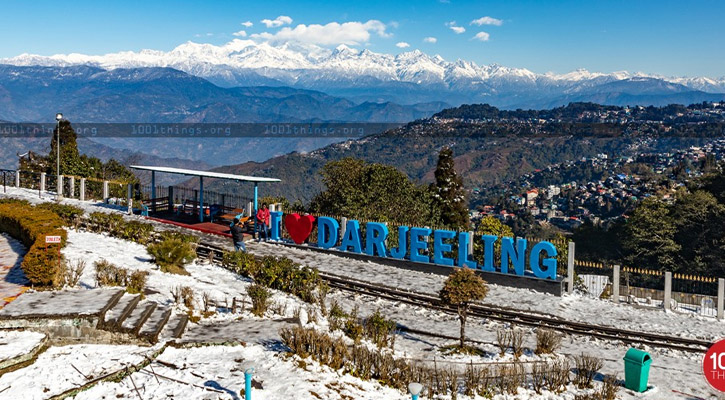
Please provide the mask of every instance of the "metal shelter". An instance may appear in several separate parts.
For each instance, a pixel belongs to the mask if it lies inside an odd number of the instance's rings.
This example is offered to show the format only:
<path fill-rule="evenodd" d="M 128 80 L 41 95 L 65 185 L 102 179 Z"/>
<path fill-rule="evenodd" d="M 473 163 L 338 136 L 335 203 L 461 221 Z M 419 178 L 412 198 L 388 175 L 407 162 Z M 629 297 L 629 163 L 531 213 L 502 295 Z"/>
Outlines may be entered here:
<path fill-rule="evenodd" d="M 254 213 L 258 208 L 258 184 L 266 182 L 280 182 L 280 179 L 263 177 L 258 177 L 223 173 L 210 171 L 196 170 L 168 167 L 158 166 L 141 166 L 133 165 L 129 168 L 151 171 L 151 188 L 152 192 L 151 197 L 155 199 L 156 195 L 155 174 L 158 172 L 185 175 L 198 177 L 200 182 L 199 197 L 200 212 L 199 213 L 200 222 L 203 222 L 204 213 L 200 211 L 203 206 L 203 188 L 204 178 L 211 178 L 231 180 L 254 183 Z"/>

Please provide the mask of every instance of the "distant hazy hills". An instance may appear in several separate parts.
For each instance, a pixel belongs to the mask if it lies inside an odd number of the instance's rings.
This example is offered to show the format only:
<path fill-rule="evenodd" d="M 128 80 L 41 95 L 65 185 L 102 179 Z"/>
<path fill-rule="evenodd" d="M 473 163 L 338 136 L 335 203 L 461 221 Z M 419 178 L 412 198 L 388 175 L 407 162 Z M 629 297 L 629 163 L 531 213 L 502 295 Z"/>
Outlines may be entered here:
<path fill-rule="evenodd" d="M 416 50 L 395 55 L 356 49 L 341 45 L 334 49 L 290 42 L 277 44 L 237 39 L 220 46 L 187 42 L 170 51 L 144 50 L 137 52 L 128 51 L 103 55 L 63 54 L 49 57 L 28 54 L 6 59 L 0 59 L 0 63 L 22 66 L 76 66 L 81 65 L 112 69 L 171 67 L 208 80 L 222 87 L 253 86 L 283 86 L 321 91 L 330 95 L 345 97 L 359 103 L 367 101 L 406 104 L 425 102 L 444 102 L 454 105 L 466 103 L 486 103 L 505 108 L 546 108 L 563 105 L 571 101 L 587 101 L 618 105 L 632 104 L 653 105 L 720 100 L 725 92 L 725 77 L 667 77 L 659 75 L 624 71 L 608 73 L 592 72 L 582 69 L 563 74 L 535 73 L 527 69 L 496 65 L 481 65 L 465 60 L 448 61 L 437 55 L 430 55 Z"/>
<path fill-rule="evenodd" d="M 429 103 L 403 106 L 398 104 L 365 102 L 358 104 L 346 99 L 332 96 L 316 91 L 295 89 L 284 87 L 246 87 L 224 88 L 215 85 L 204 79 L 170 68 L 143 68 L 107 70 L 88 66 L 56 67 L 21 67 L 0 65 L 0 119 L 12 121 L 51 121 L 58 109 L 73 122 L 288 122 L 317 120 L 332 121 L 405 122 L 430 115 L 445 107 L 445 103 Z"/>
<path fill-rule="evenodd" d="M 72 122 L 284 122 L 307 121 L 382 122 L 405 122 L 429 116 L 444 108 L 446 104 L 438 102 L 409 105 L 365 102 L 361 104 L 315 91 L 278 87 L 251 87 L 221 88 L 204 79 L 170 68 L 144 68 L 107 70 L 88 66 L 54 67 L 23 67 L 0 65 L 0 120 L 37 122 L 52 121 L 56 112 L 60 111 Z M 141 152 L 159 160 L 170 158 L 185 159 L 189 168 L 198 161 L 207 166 L 242 163 L 249 160 L 260 161 L 293 151 L 309 151 L 342 139 L 315 138 L 270 139 L 254 137 L 225 139 L 201 138 L 170 138 L 148 139 L 122 138 L 95 138 L 96 143 L 119 149 L 115 157 L 125 159 L 136 153 Z M 29 140 L 8 144 L 0 153 L 0 165 L 14 166 L 17 161 L 13 147 L 21 151 L 47 145 L 45 140 L 37 141 Z"/>

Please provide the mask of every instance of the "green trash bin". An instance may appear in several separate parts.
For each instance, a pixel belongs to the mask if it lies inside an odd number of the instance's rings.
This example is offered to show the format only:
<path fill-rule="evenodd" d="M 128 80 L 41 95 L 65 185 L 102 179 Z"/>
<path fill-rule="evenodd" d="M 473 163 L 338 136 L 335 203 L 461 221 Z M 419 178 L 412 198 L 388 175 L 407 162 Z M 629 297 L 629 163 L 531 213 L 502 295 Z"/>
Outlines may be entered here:
<path fill-rule="evenodd" d="M 638 392 L 644 392 L 647 388 L 650 366 L 652 362 L 651 356 L 646 352 L 635 348 L 631 348 L 626 353 L 624 357 L 625 369 L 625 387 Z"/>

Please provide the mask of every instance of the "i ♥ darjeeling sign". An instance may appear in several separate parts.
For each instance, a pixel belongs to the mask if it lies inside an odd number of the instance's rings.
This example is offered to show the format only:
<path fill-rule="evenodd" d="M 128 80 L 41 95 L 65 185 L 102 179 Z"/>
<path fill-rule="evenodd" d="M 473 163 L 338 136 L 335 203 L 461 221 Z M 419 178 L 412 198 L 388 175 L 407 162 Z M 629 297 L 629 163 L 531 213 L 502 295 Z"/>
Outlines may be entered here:
<path fill-rule="evenodd" d="M 513 275 L 524 276 L 527 268 L 538 278 L 555 280 L 557 272 L 557 249 L 552 243 L 545 241 L 536 243 L 531 249 L 527 258 L 527 240 L 519 238 L 499 237 L 492 235 L 482 235 L 484 251 L 484 262 L 480 265 L 467 253 L 472 237 L 468 232 L 457 232 L 446 230 L 432 230 L 428 228 L 402 226 L 398 227 L 398 246 L 389 248 L 385 243 L 390 233 L 386 224 L 374 222 L 365 223 L 366 231 L 363 241 L 359 222 L 355 220 L 348 220 L 340 239 L 340 224 L 336 219 L 328 217 L 318 217 L 317 222 L 317 247 L 325 249 L 336 249 L 342 251 L 403 260 L 409 254 L 408 259 L 413 262 L 430 263 L 446 266 L 466 267 L 491 272 L 509 273 L 509 265 L 513 266 Z M 315 217 L 308 215 L 301 216 L 295 213 L 284 217 L 285 226 L 294 242 L 301 245 L 312 233 Z M 280 241 L 280 225 L 283 215 L 281 211 L 270 212 L 270 239 Z M 501 245 L 500 266 L 494 266 L 494 246 L 498 240 Z M 428 249 L 428 237 L 433 237 L 433 257 L 423 253 Z M 445 255 L 453 251 L 453 246 L 457 242 L 459 252 L 455 259 Z"/>

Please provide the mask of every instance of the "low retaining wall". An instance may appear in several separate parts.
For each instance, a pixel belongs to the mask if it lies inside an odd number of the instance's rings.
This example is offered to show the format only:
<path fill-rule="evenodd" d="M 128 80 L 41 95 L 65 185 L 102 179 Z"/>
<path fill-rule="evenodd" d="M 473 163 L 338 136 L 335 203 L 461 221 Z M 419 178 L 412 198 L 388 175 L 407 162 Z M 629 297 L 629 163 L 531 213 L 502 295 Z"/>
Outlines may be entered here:
<path fill-rule="evenodd" d="M 331 249 L 324 249 L 311 245 L 301 245 L 285 242 L 268 242 L 276 244 L 300 249 L 309 250 L 362 261 L 368 261 L 403 269 L 447 276 L 453 271 L 452 267 L 428 263 L 423 263 L 384 257 L 372 256 L 365 254 L 347 252 Z M 534 276 L 526 275 L 522 276 L 485 271 L 476 269 L 476 273 L 489 283 L 504 286 L 529 289 L 544 293 L 560 296 L 566 292 L 565 281 L 562 277 L 555 280 L 542 279 Z"/>

